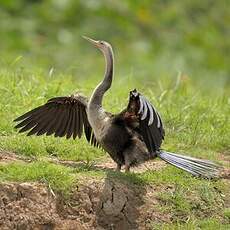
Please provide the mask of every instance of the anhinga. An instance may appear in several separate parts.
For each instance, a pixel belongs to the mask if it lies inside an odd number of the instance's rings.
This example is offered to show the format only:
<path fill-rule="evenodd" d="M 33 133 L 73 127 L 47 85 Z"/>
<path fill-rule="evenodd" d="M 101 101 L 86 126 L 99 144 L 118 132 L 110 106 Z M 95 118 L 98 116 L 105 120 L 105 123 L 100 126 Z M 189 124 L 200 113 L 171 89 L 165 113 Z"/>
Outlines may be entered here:
<path fill-rule="evenodd" d="M 27 135 L 50 135 L 54 134 L 54 137 L 81 138 L 83 131 L 88 142 L 94 146 L 100 146 L 106 151 L 117 164 L 117 170 L 120 170 L 122 165 L 125 165 L 125 171 L 129 171 L 130 167 L 136 165 L 154 158 L 159 157 L 169 163 L 194 175 L 208 178 L 212 178 L 218 176 L 218 166 L 210 161 L 198 159 L 164 151 L 160 149 L 161 144 L 165 134 L 162 121 L 160 116 L 153 105 L 141 94 L 135 89 L 129 93 L 129 102 L 127 108 L 120 113 L 115 115 L 105 111 L 102 105 L 102 100 L 105 93 L 111 86 L 113 78 L 113 51 L 111 45 L 104 41 L 96 41 L 90 38 L 84 37 L 97 48 L 101 50 L 105 58 L 106 63 L 106 67 L 104 79 L 100 82 L 93 92 L 89 100 L 78 93 L 70 96 L 50 98 L 45 104 L 34 109 L 15 119 L 15 121 L 20 121 L 15 128 L 20 128 L 19 132 L 29 131 Z"/>

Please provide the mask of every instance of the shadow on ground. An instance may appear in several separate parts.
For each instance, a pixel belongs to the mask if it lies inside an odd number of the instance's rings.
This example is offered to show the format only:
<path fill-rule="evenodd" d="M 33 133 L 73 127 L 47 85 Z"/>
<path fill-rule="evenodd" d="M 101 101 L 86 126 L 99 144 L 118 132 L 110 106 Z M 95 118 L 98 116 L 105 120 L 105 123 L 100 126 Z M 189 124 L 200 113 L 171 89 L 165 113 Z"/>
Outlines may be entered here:
<path fill-rule="evenodd" d="M 104 183 L 100 196 L 100 198 L 96 212 L 96 220 L 98 225 L 106 229 L 138 229 L 138 218 L 141 217 L 139 209 L 145 203 L 144 199 L 146 192 L 145 187 L 139 185 L 143 184 L 140 178 L 134 174 L 130 175 L 117 175 L 112 172 L 108 171 Z M 128 182 L 130 178 L 125 177 L 132 177 L 131 179 L 138 182 L 139 186 L 136 186 Z"/>

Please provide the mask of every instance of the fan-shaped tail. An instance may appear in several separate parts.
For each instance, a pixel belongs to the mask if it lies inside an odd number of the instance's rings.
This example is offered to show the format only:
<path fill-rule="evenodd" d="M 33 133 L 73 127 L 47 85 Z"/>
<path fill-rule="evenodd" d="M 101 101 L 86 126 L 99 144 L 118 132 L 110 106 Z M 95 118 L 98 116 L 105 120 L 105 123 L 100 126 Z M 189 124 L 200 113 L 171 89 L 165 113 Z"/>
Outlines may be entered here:
<path fill-rule="evenodd" d="M 217 178 L 219 175 L 220 170 L 220 166 L 212 162 L 207 160 L 203 160 L 191 157 L 173 153 L 161 150 L 157 153 L 158 157 L 159 157 L 170 164 L 175 166 L 188 172 L 195 176 L 211 179 L 213 178 Z"/>

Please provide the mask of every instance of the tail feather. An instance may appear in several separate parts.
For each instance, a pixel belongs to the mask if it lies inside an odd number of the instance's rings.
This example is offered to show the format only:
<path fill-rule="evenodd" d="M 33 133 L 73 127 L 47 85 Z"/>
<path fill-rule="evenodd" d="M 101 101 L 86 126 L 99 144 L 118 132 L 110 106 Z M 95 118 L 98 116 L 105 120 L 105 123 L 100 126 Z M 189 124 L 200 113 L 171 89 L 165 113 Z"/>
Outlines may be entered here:
<path fill-rule="evenodd" d="M 208 160 L 203 160 L 191 157 L 173 153 L 160 150 L 157 154 L 160 158 L 173 165 L 192 174 L 192 175 L 200 177 L 209 178 L 209 179 L 218 177 L 219 173 L 220 166 Z"/>
<path fill-rule="evenodd" d="M 177 154 L 169 152 L 166 153 L 170 153 L 170 155 L 182 158 L 183 159 L 185 159 L 190 160 L 195 162 L 199 162 L 203 163 L 203 164 L 208 166 L 211 167 L 209 166 L 213 167 L 212 166 L 216 168 L 219 168 L 219 166 L 211 161 L 207 160 L 204 160 L 188 156 L 180 155 L 182 154 Z"/>
<path fill-rule="evenodd" d="M 192 163 L 179 160 L 181 161 L 178 161 L 177 159 L 169 157 L 170 156 L 162 156 L 161 154 L 161 158 L 167 162 L 173 165 L 190 173 L 196 176 L 200 176 L 198 175 L 203 174 L 206 172 L 203 169 L 198 167 Z"/>
<path fill-rule="evenodd" d="M 200 168 L 194 167 L 192 164 L 192 168 L 187 162 L 179 161 L 178 161 L 173 158 L 166 156 L 162 156 L 161 154 L 161 158 L 167 162 L 179 168 L 187 171 L 194 175 L 198 176 L 199 174 L 200 172 L 201 174 L 201 170 L 198 169 Z"/>

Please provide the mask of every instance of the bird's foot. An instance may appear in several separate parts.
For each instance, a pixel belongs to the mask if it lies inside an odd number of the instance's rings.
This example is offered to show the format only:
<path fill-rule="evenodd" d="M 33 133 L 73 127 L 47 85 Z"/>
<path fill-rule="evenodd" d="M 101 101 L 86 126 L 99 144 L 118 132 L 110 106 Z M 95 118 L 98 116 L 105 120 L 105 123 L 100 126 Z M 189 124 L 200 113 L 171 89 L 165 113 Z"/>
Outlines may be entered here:
<path fill-rule="evenodd" d="M 116 171 L 119 172 L 121 171 L 121 165 L 119 164 L 117 164 Z"/>

